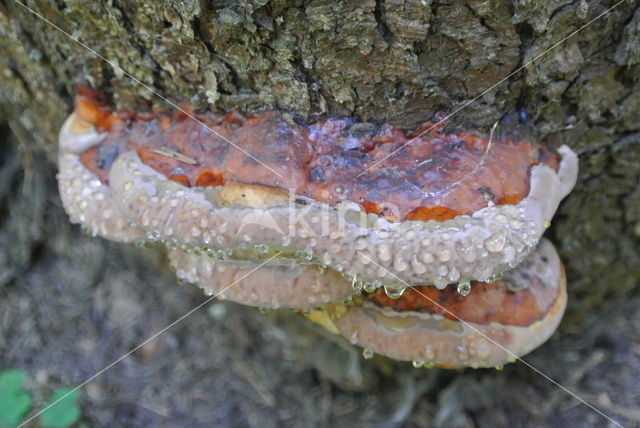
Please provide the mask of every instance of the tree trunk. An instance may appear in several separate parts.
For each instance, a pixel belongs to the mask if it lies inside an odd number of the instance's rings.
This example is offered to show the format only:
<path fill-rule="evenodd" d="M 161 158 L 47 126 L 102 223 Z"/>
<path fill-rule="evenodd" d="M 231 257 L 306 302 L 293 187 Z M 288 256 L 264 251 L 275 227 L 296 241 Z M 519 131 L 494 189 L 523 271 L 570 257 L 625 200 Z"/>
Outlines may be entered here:
<path fill-rule="evenodd" d="M 439 112 L 456 114 L 449 121 L 457 126 L 486 129 L 506 112 L 525 111 L 536 139 L 555 147 L 565 143 L 580 154 L 581 170 L 577 188 L 563 204 L 548 234 L 559 249 L 568 271 L 570 302 L 566 320 L 552 340 L 526 359 L 529 363 L 621 423 L 639 424 L 640 314 L 634 308 L 640 301 L 636 288 L 640 278 L 640 12 L 637 1 L 625 1 L 583 28 L 617 1 L 515 0 L 510 3 L 478 0 L 252 1 L 27 1 L 1 0 L 0 5 L 0 118 L 3 122 L 0 182 L 2 247 L 0 251 L 0 366 L 26 368 L 34 382 L 28 386 L 40 406 L 53 386 L 78 384 L 202 301 L 198 291 L 176 285 L 157 252 L 131 248 L 80 235 L 63 214 L 53 178 L 57 131 L 71 110 L 74 82 L 84 81 L 108 94 L 116 107 L 128 109 L 172 108 L 159 94 L 174 103 L 187 102 L 201 110 L 250 112 L 276 108 L 303 116 L 344 116 L 411 129 Z M 570 425 L 602 424 L 607 420 L 520 362 L 501 371 L 428 371 L 378 358 L 363 362 L 357 351 L 288 313 L 262 313 L 225 302 L 204 307 L 83 388 L 83 418 L 92 425 L 204 424 L 245 425 L 380 423 L 433 426 Z"/>

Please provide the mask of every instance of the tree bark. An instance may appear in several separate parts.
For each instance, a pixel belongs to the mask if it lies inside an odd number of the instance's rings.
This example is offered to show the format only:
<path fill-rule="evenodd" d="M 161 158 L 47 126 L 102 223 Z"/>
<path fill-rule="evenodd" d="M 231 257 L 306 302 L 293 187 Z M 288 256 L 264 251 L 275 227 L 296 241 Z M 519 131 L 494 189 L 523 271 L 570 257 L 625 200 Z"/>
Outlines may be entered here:
<path fill-rule="evenodd" d="M 581 170 L 577 188 L 563 204 L 549 233 L 566 265 L 570 292 L 569 312 L 558 335 L 528 359 L 536 366 L 623 423 L 640 423 L 637 398 L 640 388 L 631 382 L 640 372 L 640 357 L 625 345 L 638 346 L 637 286 L 640 278 L 640 9 L 637 1 L 625 1 L 603 16 L 582 27 L 614 5 L 615 1 L 557 0 L 494 2 L 481 0 L 247 1 L 27 1 L 1 0 L 0 5 L 0 119 L 4 120 L 0 190 L 3 239 L 14 244 L 1 249 L 0 304 L 11 309 L 0 325 L 0 354 L 7 365 L 25 366 L 33 374 L 42 369 L 55 377 L 44 384 L 72 384 L 83 380 L 200 301 L 197 291 L 171 287 L 172 279 L 157 254 L 84 237 L 65 223 L 53 178 L 57 130 L 72 108 L 73 82 L 84 81 L 108 94 L 117 108 L 144 110 L 153 108 L 172 109 L 166 101 L 191 103 L 198 110 L 253 112 L 277 107 L 306 117 L 344 116 L 411 129 L 439 112 L 454 113 L 449 122 L 456 126 L 486 129 L 507 112 L 525 111 L 535 138 L 556 147 L 565 143 L 580 154 Z M 601 416 L 582 404 L 564 412 L 572 398 L 522 364 L 499 371 L 421 371 L 380 359 L 364 363 L 354 351 L 290 314 L 261 314 L 232 304 L 217 303 L 162 340 L 142 349 L 129 366 L 136 374 L 118 368 L 86 387 L 84 417 L 95 424 L 196 423 L 244 424 L 382 422 L 440 426 L 511 425 L 535 426 L 547 420 L 559 425 L 601 423 Z M 85 333 L 90 353 L 74 340 L 82 334 L 59 325 L 63 320 Z M 101 346 L 113 336 L 113 349 L 99 356 Z M 36 355 L 51 348 L 50 361 Z M 149 365 L 163 372 L 164 384 L 152 370 Z"/>

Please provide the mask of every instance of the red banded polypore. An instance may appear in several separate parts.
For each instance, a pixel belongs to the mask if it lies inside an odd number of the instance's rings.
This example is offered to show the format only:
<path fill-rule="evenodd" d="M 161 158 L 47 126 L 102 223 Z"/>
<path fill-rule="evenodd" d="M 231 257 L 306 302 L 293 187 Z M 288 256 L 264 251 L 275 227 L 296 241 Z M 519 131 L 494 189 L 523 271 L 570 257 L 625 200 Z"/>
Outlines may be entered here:
<path fill-rule="evenodd" d="M 160 241 L 170 249 L 169 260 L 180 278 L 201 285 L 208 293 L 249 305 L 274 308 L 318 309 L 310 317 L 361 346 L 392 358 L 449 366 L 492 366 L 529 351 L 548 338 L 560 320 L 566 299 L 563 268 L 551 244 L 540 240 L 558 206 L 575 184 L 578 164 L 576 155 L 564 145 L 556 154 L 537 144 L 471 133 L 447 134 L 440 128 L 413 138 L 388 125 L 372 128 L 343 119 L 328 119 L 304 125 L 281 113 L 272 112 L 246 117 L 235 115 L 195 115 L 201 124 L 184 115 L 112 112 L 96 93 L 85 88 L 79 91 L 75 113 L 66 121 L 60 134 L 59 179 L 61 198 L 71 219 L 96 235 L 122 242 Z M 451 292 L 461 300 L 444 312 L 429 301 L 451 303 Z M 512 316 L 492 317 L 498 308 L 504 314 L 535 314 L 513 323 Z M 368 174 L 359 173 L 376 165 Z"/>

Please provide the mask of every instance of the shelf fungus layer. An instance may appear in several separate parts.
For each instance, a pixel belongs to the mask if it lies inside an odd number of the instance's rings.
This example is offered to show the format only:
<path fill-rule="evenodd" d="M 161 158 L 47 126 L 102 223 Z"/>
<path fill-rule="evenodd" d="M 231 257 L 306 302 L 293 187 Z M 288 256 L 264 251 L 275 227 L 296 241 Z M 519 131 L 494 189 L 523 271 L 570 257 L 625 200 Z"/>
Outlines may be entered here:
<path fill-rule="evenodd" d="M 301 309 L 314 308 L 331 302 L 346 300 L 354 294 L 353 288 L 340 274 L 333 270 L 301 265 L 296 258 L 277 257 L 259 267 L 258 262 L 249 259 L 239 260 L 213 260 L 207 255 L 190 254 L 180 250 L 173 250 L 168 254 L 171 264 L 180 279 L 201 286 L 208 295 L 216 295 L 220 298 L 248 305 L 272 309 L 284 308 Z"/>
<path fill-rule="evenodd" d="M 144 238 L 141 229 L 131 225 L 129 220 L 124 216 L 116 206 L 109 185 L 103 182 L 91 171 L 84 166 L 80 160 L 81 153 L 88 148 L 100 143 L 104 136 L 89 122 L 83 120 L 72 114 L 64 123 L 59 136 L 59 153 L 58 160 L 59 172 L 57 178 L 62 202 L 73 223 L 79 223 L 93 235 L 99 235 L 107 239 L 122 242 L 137 242 Z"/>
<path fill-rule="evenodd" d="M 109 182 L 118 207 L 125 216 L 158 239 L 203 249 L 208 247 L 237 248 L 244 244 L 274 246 L 283 245 L 308 253 L 310 257 L 335 270 L 371 282 L 406 282 L 412 285 L 432 284 L 441 287 L 453 282 L 475 280 L 486 281 L 520 263 L 538 243 L 560 201 L 571 188 L 575 179 L 575 156 L 567 150 L 560 150 L 563 155 L 558 174 L 544 164 L 531 167 L 530 193 L 516 204 L 493 205 L 481 209 L 470 215 L 460 215 L 444 222 L 430 221 L 390 222 L 380 217 L 372 218 L 346 202 L 335 208 L 319 202 L 272 194 L 272 189 L 266 189 L 259 185 L 224 185 L 213 187 L 186 187 L 167 178 L 143 162 L 135 151 L 121 153 L 111 167 Z M 273 199 L 269 204 L 263 201 L 267 198 Z"/>
<path fill-rule="evenodd" d="M 430 287 L 414 287 L 406 290 L 401 298 L 392 299 L 380 292 L 368 294 L 349 303 L 330 304 L 310 315 L 311 319 L 342 335 L 352 343 L 393 359 L 412 361 L 416 364 L 449 367 L 494 367 L 510 362 L 534 349 L 547 340 L 558 326 L 566 305 L 566 281 L 563 266 L 552 244 L 544 238 L 535 250 L 521 265 L 505 274 L 504 278 L 493 283 L 472 283 L 469 295 L 461 296 L 453 285 L 441 291 Z"/>
<path fill-rule="evenodd" d="M 447 133 L 428 122 L 409 135 L 389 125 L 376 126 L 347 119 L 322 119 L 308 124 L 287 113 L 271 111 L 253 115 L 223 114 L 114 112 L 96 91 L 79 87 L 75 110 L 61 129 L 59 141 L 59 184 L 62 201 L 71 219 L 95 235 L 122 242 L 158 242 L 168 246 L 170 262 L 181 279 L 199 284 L 211 294 L 253 306 L 306 309 L 324 307 L 324 323 L 357 343 L 394 358 L 423 360 L 440 365 L 493 365 L 504 356 L 477 338 L 483 334 L 503 345 L 513 347 L 516 356 L 536 346 L 553 331 L 564 306 L 561 267 L 551 279 L 539 272 L 551 269 L 539 262 L 542 253 L 557 261 L 550 243 L 538 244 L 561 200 L 572 190 L 577 177 L 578 157 L 565 145 L 555 152 L 542 145 L 505 134 Z M 546 288 L 560 290 L 547 310 L 522 325 L 510 323 L 508 317 L 485 322 L 474 317 L 456 321 L 423 303 L 406 310 L 407 296 L 391 301 L 383 296 L 399 297 L 406 288 L 417 303 L 416 290 L 449 303 L 452 288 L 465 303 L 454 308 L 487 313 L 486 302 L 499 295 L 510 302 L 507 310 L 522 314 L 538 303 Z M 440 346 L 473 348 L 472 341 L 490 356 L 481 361 L 469 354 L 467 360 Z M 410 342 L 429 344 L 438 357 L 429 359 L 430 352 L 409 352 Z M 496 280 L 506 272 L 523 277 L 518 281 Z M 391 328 L 396 319 L 412 325 L 403 330 Z M 514 284 L 526 291 L 512 289 Z"/>

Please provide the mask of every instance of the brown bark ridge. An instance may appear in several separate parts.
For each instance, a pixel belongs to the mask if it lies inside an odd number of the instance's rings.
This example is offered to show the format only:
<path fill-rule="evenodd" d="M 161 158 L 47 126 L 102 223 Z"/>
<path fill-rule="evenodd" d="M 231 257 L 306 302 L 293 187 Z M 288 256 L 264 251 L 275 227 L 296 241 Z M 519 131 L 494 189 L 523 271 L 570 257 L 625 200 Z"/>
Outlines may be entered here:
<path fill-rule="evenodd" d="M 507 112 L 526 111 L 533 135 L 555 147 L 565 143 L 580 154 L 581 170 L 577 188 L 563 204 L 548 235 L 556 243 L 568 270 L 570 301 L 569 313 L 555 339 L 525 359 L 622 424 L 639 424 L 640 320 L 637 309 L 640 266 L 640 10 L 637 1 L 626 0 L 561 44 L 555 44 L 614 5 L 616 1 L 558 0 L 495 2 L 480 0 L 373 0 L 139 1 L 127 0 L 95 2 L 28 0 L 25 5 L 122 69 L 116 69 L 13 0 L 0 0 L 0 105 L 3 125 L 0 176 L 0 237 L 0 353 L 3 367 L 26 367 L 32 379 L 29 386 L 39 406 L 53 387 L 79 383 L 203 300 L 198 291 L 178 286 L 157 254 L 79 235 L 62 213 L 53 178 L 57 131 L 70 110 L 74 81 L 82 80 L 106 92 L 119 108 L 170 109 L 170 105 L 130 78 L 134 77 L 173 102 L 187 102 L 201 110 L 254 112 L 275 107 L 309 118 L 319 115 L 350 116 L 374 123 L 388 122 L 408 130 L 439 112 L 450 113 L 478 97 L 450 119 L 455 125 L 485 129 Z M 478 426 L 603 425 L 608 421 L 520 362 L 499 371 L 427 371 L 377 358 L 364 362 L 357 351 L 288 313 L 263 314 L 220 301 L 198 311 L 82 389 L 83 418 L 94 426 L 204 425 L 350 424 L 354 423 L 423 426 Z M 541 54 L 541 58 L 487 91 L 492 86 Z"/>

